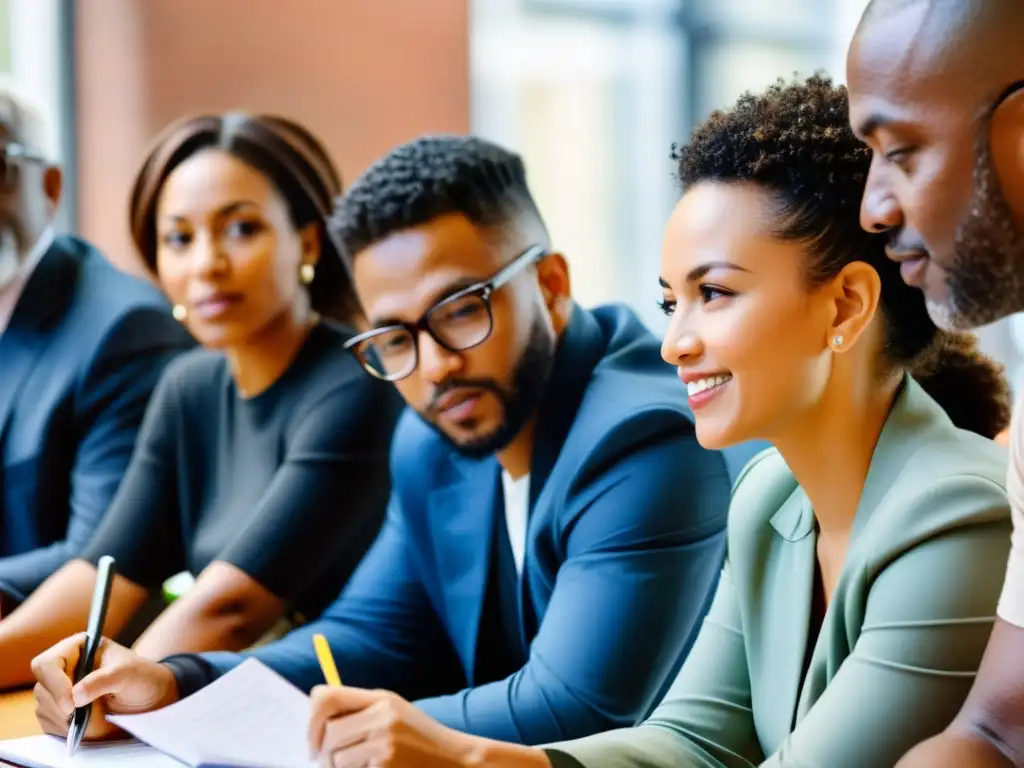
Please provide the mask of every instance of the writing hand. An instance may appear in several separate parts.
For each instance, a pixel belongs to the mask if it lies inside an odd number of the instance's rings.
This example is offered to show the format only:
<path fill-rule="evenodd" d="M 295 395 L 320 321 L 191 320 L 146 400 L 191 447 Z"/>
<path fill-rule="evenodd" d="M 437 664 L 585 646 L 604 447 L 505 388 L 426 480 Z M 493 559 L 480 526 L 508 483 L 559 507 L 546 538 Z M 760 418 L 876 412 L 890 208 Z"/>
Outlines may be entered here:
<path fill-rule="evenodd" d="M 59 736 L 67 735 L 70 716 L 75 707 L 92 704 L 93 710 L 85 736 L 85 740 L 101 740 L 119 737 L 123 733 L 105 719 L 107 714 L 133 714 L 161 708 L 178 700 L 177 684 L 172 671 L 164 665 L 146 659 L 104 637 L 99 647 L 93 672 L 74 685 L 71 676 L 84 646 L 85 634 L 80 633 L 62 641 L 32 660 L 32 670 L 38 682 L 34 689 L 36 717 L 45 732 Z"/>
<path fill-rule="evenodd" d="M 475 737 L 452 730 L 435 721 L 401 697 L 386 691 L 373 691 L 347 687 L 319 686 L 313 690 L 311 698 L 311 716 L 308 737 L 312 755 L 319 757 L 323 766 L 334 768 L 459 768 L 473 763 L 477 744 Z"/>

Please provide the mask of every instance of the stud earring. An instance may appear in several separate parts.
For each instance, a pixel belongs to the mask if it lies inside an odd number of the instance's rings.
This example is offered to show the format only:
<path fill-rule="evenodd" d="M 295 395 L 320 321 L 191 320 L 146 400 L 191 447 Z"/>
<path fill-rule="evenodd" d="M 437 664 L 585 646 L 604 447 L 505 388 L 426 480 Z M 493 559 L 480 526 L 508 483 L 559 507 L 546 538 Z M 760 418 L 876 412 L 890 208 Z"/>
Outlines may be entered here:
<path fill-rule="evenodd" d="M 844 341 L 844 340 L 842 335 L 835 335 L 832 339 L 832 343 L 834 347 L 841 347 Z"/>
<path fill-rule="evenodd" d="M 180 304 L 175 304 L 172 310 L 172 315 L 175 320 L 179 322 L 185 322 L 187 315 L 187 311 L 185 306 Z"/>
<path fill-rule="evenodd" d="M 303 264 L 300 269 L 300 278 L 302 282 L 307 285 L 311 284 L 313 282 L 315 275 L 315 267 L 311 264 Z"/>

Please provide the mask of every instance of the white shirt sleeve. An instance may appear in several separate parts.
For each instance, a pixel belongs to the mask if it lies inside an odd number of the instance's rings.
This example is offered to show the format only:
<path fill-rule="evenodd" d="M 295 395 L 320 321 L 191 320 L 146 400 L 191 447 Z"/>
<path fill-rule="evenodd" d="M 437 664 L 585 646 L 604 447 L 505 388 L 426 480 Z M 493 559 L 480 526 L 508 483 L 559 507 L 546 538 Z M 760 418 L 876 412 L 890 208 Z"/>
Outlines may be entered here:
<path fill-rule="evenodd" d="M 1018 403 L 1012 420 L 1009 439 L 1010 460 L 1009 464 L 1007 488 L 1012 514 L 1013 528 L 1011 548 L 1004 585 L 997 610 L 998 616 L 1003 620 L 1018 627 L 1024 628 L 1024 464 L 1021 459 L 1024 454 L 1024 403 Z"/>

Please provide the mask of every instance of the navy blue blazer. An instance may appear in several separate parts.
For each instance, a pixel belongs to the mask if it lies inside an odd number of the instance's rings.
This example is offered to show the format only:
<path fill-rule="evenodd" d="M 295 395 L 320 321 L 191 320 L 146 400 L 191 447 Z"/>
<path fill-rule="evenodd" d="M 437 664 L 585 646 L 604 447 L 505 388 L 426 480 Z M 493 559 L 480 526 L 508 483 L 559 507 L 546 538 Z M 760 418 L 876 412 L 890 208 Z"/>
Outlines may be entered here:
<path fill-rule="evenodd" d="M 190 335 L 171 317 L 169 307 L 156 289 L 113 268 L 98 251 L 79 239 L 62 236 L 56 238 L 33 272 L 0 339 L 0 591 L 15 602 L 21 601 L 51 574 L 82 550 L 112 499 L 128 463 L 149 397 L 166 363 L 178 352 L 193 345 Z"/>
<path fill-rule="evenodd" d="M 530 653 L 527 664 L 505 680 L 481 680 L 475 668 L 477 640 L 491 555 L 490 532 L 504 507 L 497 459 L 472 460 L 461 456 L 413 413 L 403 415 L 392 448 L 393 491 L 387 520 L 379 537 L 337 602 L 317 621 L 252 654 L 304 690 L 324 681 L 310 639 L 318 632 L 327 636 L 346 685 L 393 689 L 448 726 L 474 734 L 532 745 L 634 724 L 658 701 L 694 639 L 722 565 L 730 480 L 722 454 L 700 448 L 676 371 L 661 361 L 658 342 L 627 308 L 607 307 L 589 311 L 577 307 L 561 343 L 539 419 L 531 468 L 531 496 L 525 562 L 519 585 L 519 630 Z M 206 668 L 220 674 L 241 661 L 238 654 L 203 654 Z"/>

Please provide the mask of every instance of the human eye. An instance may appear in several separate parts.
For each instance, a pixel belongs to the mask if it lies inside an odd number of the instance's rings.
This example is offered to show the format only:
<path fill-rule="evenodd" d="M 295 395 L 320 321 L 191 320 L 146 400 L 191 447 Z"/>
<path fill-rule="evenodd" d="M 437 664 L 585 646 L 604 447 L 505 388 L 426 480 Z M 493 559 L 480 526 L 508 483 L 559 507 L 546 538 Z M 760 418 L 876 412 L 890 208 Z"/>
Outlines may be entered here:
<path fill-rule="evenodd" d="M 236 219 L 228 224 L 225 230 L 226 234 L 231 238 L 246 239 L 253 237 L 262 231 L 263 227 L 259 222 L 251 219 Z"/>
<path fill-rule="evenodd" d="M 912 161 L 916 154 L 916 148 L 910 145 L 901 144 L 891 147 L 880 153 L 885 162 L 895 166 L 904 172 L 908 172 Z"/>
<path fill-rule="evenodd" d="M 432 323 L 444 325 L 474 322 L 486 313 L 486 306 L 478 295 L 471 294 L 466 296 L 454 299 L 450 299 L 436 306 L 432 314 Z"/>
<path fill-rule="evenodd" d="M 713 284 L 701 283 L 698 288 L 703 303 L 708 304 L 720 299 L 731 297 L 736 295 L 734 292 L 719 286 L 711 285 Z"/>
<path fill-rule="evenodd" d="M 162 244 L 173 250 L 180 250 L 188 245 L 191 241 L 192 237 L 189 233 L 179 230 L 171 230 L 163 233 L 160 239 Z"/>
<path fill-rule="evenodd" d="M 661 312 L 667 316 L 671 317 L 674 313 L 677 305 L 676 301 L 668 298 L 664 298 L 656 302 Z"/>

